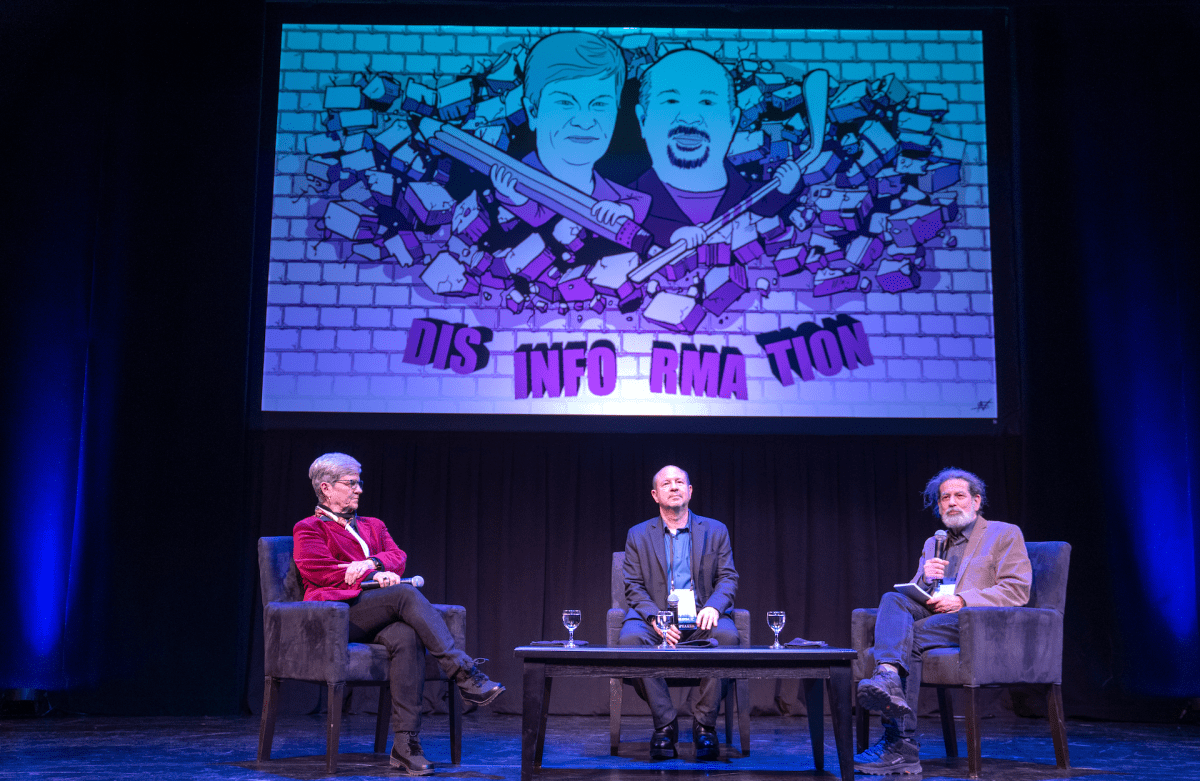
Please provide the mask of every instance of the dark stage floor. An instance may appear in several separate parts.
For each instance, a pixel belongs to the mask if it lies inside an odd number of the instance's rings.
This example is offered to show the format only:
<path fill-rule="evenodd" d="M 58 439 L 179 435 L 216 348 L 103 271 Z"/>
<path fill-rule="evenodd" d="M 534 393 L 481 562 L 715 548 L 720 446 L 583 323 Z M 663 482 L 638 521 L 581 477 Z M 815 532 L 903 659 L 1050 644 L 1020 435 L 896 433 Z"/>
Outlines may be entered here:
<path fill-rule="evenodd" d="M 258 718 L 125 718 L 51 717 L 0 719 L 0 779 L 194 779 L 198 781 L 324 778 L 323 723 L 319 716 L 279 717 L 272 762 L 255 763 Z M 836 761 L 831 725 L 826 723 L 826 773 L 815 773 L 805 718 L 754 718 L 751 756 L 723 756 L 719 762 L 700 764 L 691 761 L 691 745 L 681 744 L 681 759 L 652 764 L 648 759 L 649 718 L 626 717 L 623 734 L 630 743 L 623 743 L 619 757 L 609 757 L 607 717 L 550 717 L 543 769 L 535 779 L 686 779 L 719 776 L 760 779 L 833 778 Z M 1056 771 L 1048 729 L 1045 722 L 1006 715 L 984 721 L 984 778 L 1008 781 L 1089 777 L 1113 781 L 1200 778 L 1200 726 L 1067 722 L 1073 770 Z M 430 717 L 422 734 L 426 755 L 439 766 L 434 777 L 508 780 L 517 781 L 520 775 L 520 717 L 475 713 L 465 717 L 462 766 L 450 766 L 445 717 Z M 370 754 L 374 717 L 348 716 L 343 726 L 339 778 L 404 777 L 388 767 L 387 756 Z M 960 759 L 947 760 L 935 719 L 922 719 L 925 777 L 966 778 L 964 731 L 960 723 Z"/>

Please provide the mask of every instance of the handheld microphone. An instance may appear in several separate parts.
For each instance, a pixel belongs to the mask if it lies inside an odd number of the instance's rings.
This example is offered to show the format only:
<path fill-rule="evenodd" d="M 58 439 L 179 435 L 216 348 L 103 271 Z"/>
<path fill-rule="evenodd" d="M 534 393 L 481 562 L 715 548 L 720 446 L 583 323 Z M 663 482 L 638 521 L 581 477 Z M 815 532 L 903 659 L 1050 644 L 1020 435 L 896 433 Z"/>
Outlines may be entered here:
<path fill-rule="evenodd" d="M 668 596 L 668 608 L 672 614 L 672 625 L 679 627 L 679 603 L 678 596 L 673 593 Z"/>
<path fill-rule="evenodd" d="M 410 585 L 416 588 L 422 588 L 425 582 L 423 577 L 418 575 L 412 577 L 400 579 L 400 584 L 405 584 Z M 363 581 L 360 586 L 363 591 L 380 588 L 381 586 L 380 582 L 372 579 Z"/>
<path fill-rule="evenodd" d="M 934 553 L 934 557 L 940 559 L 944 560 L 948 541 L 948 532 L 943 529 L 935 532 L 934 536 L 935 542 Z M 934 590 L 937 590 L 942 585 L 942 579 L 938 578 L 933 581 Z"/>

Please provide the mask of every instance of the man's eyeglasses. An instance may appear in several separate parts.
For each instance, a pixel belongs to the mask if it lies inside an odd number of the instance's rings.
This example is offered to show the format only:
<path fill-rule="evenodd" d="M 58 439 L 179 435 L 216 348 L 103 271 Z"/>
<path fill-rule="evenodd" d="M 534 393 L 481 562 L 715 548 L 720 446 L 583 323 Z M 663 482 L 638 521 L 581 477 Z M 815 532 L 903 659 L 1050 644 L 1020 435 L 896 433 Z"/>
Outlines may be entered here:
<path fill-rule="evenodd" d="M 332 481 L 335 483 L 340 483 L 345 484 L 352 487 L 356 485 L 360 488 L 364 488 L 364 483 L 362 479 L 354 480 L 350 480 L 345 479 L 341 480 Z"/>

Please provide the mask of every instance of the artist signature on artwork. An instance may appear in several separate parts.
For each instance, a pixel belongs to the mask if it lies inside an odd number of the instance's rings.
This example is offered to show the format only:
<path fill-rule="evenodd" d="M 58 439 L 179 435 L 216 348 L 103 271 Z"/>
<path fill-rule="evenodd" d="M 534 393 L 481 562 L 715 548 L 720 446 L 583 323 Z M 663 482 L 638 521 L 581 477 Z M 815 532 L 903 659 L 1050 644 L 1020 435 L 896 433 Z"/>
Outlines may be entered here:
<path fill-rule="evenodd" d="M 974 411 L 980 412 L 984 412 L 990 409 L 992 403 L 992 399 L 987 399 L 989 400 L 984 400 L 977 403 L 974 408 Z"/>

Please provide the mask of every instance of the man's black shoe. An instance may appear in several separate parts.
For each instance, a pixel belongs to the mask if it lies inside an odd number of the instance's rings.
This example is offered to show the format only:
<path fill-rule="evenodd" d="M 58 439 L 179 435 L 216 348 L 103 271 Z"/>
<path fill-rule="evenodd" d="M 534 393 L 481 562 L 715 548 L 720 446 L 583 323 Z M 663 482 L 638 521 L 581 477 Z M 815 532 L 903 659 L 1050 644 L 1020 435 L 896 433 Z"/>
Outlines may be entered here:
<path fill-rule="evenodd" d="M 676 743 L 678 735 L 678 718 L 660 729 L 656 729 L 652 735 L 650 751 L 651 758 L 656 760 L 667 759 L 672 759 L 677 756 Z"/>
<path fill-rule="evenodd" d="M 477 665 L 487 661 L 487 659 L 474 659 L 471 669 L 461 668 L 454 677 L 454 681 L 459 688 L 463 699 L 479 706 L 484 706 L 489 704 L 505 690 L 504 686 L 491 680 L 478 669 Z"/>
<path fill-rule="evenodd" d="M 390 766 L 403 769 L 408 775 L 419 776 L 433 775 L 433 765 L 425 758 L 416 732 L 397 732 L 396 737 L 390 757 Z"/>
<path fill-rule="evenodd" d="M 707 726 L 695 721 L 693 727 L 693 739 L 695 750 L 695 756 L 697 760 L 715 760 L 720 757 L 719 744 L 715 727 Z"/>

